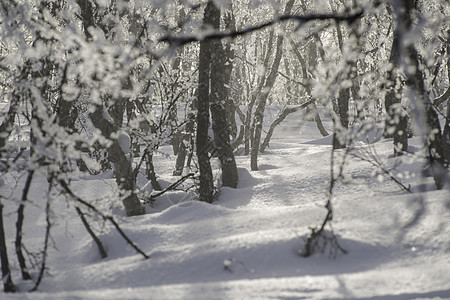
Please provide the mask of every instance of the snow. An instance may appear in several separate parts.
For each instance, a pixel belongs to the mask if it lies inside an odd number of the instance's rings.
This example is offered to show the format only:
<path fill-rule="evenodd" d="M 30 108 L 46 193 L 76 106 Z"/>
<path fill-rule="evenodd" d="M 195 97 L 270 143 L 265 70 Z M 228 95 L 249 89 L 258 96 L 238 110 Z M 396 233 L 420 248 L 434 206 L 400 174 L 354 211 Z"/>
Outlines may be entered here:
<path fill-rule="evenodd" d="M 121 149 L 125 154 L 129 154 L 129 152 L 131 144 L 131 139 L 129 135 L 126 132 L 122 131 L 118 133 L 118 137 L 117 138 L 119 145 Z"/>
<path fill-rule="evenodd" d="M 421 163 L 391 157 L 392 140 L 384 140 L 374 133 L 369 144 L 361 142 L 360 147 L 373 146 L 381 158 L 390 166 L 398 165 L 396 172 L 410 172 L 401 180 L 413 188 L 413 193 L 407 193 L 384 175 L 382 181 L 377 179 L 379 174 L 368 163 L 352 158 L 345 167 L 347 179 L 334 188 L 332 204 L 334 208 L 333 228 L 347 254 L 339 253 L 332 258 L 328 250 L 305 259 L 298 254 L 311 227 L 321 224 L 326 212 L 324 208 L 330 177 L 331 141 L 329 137 L 322 138 L 313 122 L 303 122 L 300 113 L 291 114 L 276 130 L 269 147 L 259 158 L 260 171 L 249 171 L 250 156 L 236 156 L 239 172 L 238 189 L 222 188 L 218 200 L 212 204 L 195 201 L 194 195 L 178 191 L 165 194 L 146 207 L 147 215 L 126 218 L 116 207 L 120 204 L 116 196 L 115 180 L 109 176 L 89 176 L 72 184 L 78 196 L 94 199 L 106 210 L 110 209 L 126 233 L 150 258 L 146 260 L 127 245 L 115 230 L 100 220 L 96 223 L 89 219 L 96 229 L 108 253 L 107 259 L 101 259 L 95 246 L 73 210 L 63 199 L 53 202 L 53 241 L 48 260 L 49 275 L 45 276 L 37 293 L 0 294 L 0 299 L 312 299 L 450 299 L 450 190 L 437 191 L 432 188 L 432 178 L 421 176 Z M 31 192 L 33 204 L 27 206 L 24 239 L 27 250 L 41 249 L 45 224 L 42 199 L 47 193 L 45 178 L 38 178 L 32 182 Z M 7 241 L 15 282 L 22 292 L 30 288 L 30 283 L 21 281 L 13 246 L 15 214 L 17 203 L 3 200 L 6 207 Z M 174 165 L 173 156 L 155 155 L 155 169 L 164 187 L 179 178 L 171 176 Z M 13 178 L 8 177 L 0 190 L 3 196 L 12 192 L 19 197 L 20 193 L 14 186 Z M 270 107 L 266 123 L 275 118 L 276 108 Z M 411 149 L 419 148 L 420 139 L 412 138 Z M 417 212 L 423 212 L 415 222 L 411 223 Z M 170 154 L 170 148 L 164 146 L 161 151 Z M 18 185 L 23 184 L 25 178 L 18 178 Z"/>

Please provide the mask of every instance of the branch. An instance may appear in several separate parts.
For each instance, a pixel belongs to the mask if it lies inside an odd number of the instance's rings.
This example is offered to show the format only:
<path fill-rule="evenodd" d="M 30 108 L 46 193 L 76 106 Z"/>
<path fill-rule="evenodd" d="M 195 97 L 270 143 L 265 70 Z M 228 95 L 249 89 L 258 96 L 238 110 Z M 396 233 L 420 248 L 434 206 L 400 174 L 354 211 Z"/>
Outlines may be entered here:
<path fill-rule="evenodd" d="M 162 195 L 167 192 L 167 191 L 172 190 L 183 182 L 189 178 L 194 176 L 194 173 L 190 173 L 182 177 L 177 181 L 168 186 L 167 188 L 155 194 L 151 195 L 149 200 L 146 201 L 147 203 L 152 201 L 153 199 Z"/>
<path fill-rule="evenodd" d="M 106 258 L 107 256 L 107 254 L 105 248 L 104 248 L 102 243 L 98 237 L 96 236 L 86 219 L 84 215 L 79 207 L 75 207 L 76 211 L 80 218 L 82 222 L 89 234 L 93 239 L 96 244 L 102 258 Z"/>
<path fill-rule="evenodd" d="M 320 20 L 333 20 L 337 22 L 341 22 L 345 21 L 350 23 L 362 17 L 365 10 L 361 9 L 353 14 L 311 14 L 304 16 L 286 14 L 288 15 L 283 15 L 265 23 L 256 26 L 252 26 L 239 30 L 234 30 L 226 32 L 214 32 L 201 37 L 197 36 L 175 36 L 167 35 L 158 40 L 161 42 L 167 42 L 171 45 L 178 46 L 182 46 L 191 43 L 208 40 L 212 40 L 228 38 L 234 38 L 246 35 L 253 32 L 258 31 L 276 24 L 291 20 L 298 22 L 297 29 L 308 22 Z"/>
<path fill-rule="evenodd" d="M 32 289 L 28 290 L 30 292 L 38 291 L 37 290 L 43 278 L 46 268 L 47 259 L 48 255 L 48 248 L 50 237 L 50 231 L 52 224 L 50 220 L 50 190 L 52 189 L 52 185 L 51 183 L 48 191 L 47 200 L 45 211 L 46 217 L 46 226 L 44 242 L 44 247 L 42 251 L 42 259 L 40 268 L 37 279 Z"/>
<path fill-rule="evenodd" d="M 61 179 L 58 181 L 61 186 L 73 199 L 86 206 L 98 214 L 105 220 L 110 221 L 119 233 L 126 241 L 129 244 L 139 253 L 146 259 L 150 257 L 140 249 L 135 243 L 131 241 L 128 237 L 122 230 L 118 224 L 114 219 L 112 216 L 108 216 L 104 214 L 91 204 L 80 198 L 79 196 L 75 195 L 68 185 L 66 181 L 65 181 Z"/>
<path fill-rule="evenodd" d="M 23 190 L 21 202 L 18 209 L 17 215 L 16 228 L 16 232 L 15 249 L 23 279 L 28 281 L 31 277 L 26 266 L 25 259 L 22 250 L 23 224 L 24 220 L 24 215 L 25 203 L 27 200 L 29 191 L 31 186 L 31 182 L 34 174 L 34 170 L 29 170 Z"/>
<path fill-rule="evenodd" d="M 370 164 L 375 167 L 379 168 L 382 172 L 384 174 L 387 176 L 398 185 L 400 186 L 402 190 L 412 193 L 410 186 L 406 186 L 393 175 L 388 168 L 383 165 L 380 161 L 378 156 L 376 152 L 373 152 L 371 147 L 369 146 L 366 148 L 361 148 L 360 153 L 362 154 L 360 155 L 356 152 L 349 153 L 355 158 L 357 158 Z M 363 155 L 365 154 L 366 156 Z"/>
<path fill-rule="evenodd" d="M 278 117 L 274 120 L 270 126 L 269 130 L 263 142 L 260 147 L 260 152 L 264 152 L 264 151 L 269 144 L 271 138 L 276 127 L 277 126 L 290 114 L 298 111 L 305 108 L 309 105 L 313 103 L 314 103 L 315 99 L 312 99 L 308 101 L 299 106 L 291 107 L 284 108 L 283 110 Z"/>

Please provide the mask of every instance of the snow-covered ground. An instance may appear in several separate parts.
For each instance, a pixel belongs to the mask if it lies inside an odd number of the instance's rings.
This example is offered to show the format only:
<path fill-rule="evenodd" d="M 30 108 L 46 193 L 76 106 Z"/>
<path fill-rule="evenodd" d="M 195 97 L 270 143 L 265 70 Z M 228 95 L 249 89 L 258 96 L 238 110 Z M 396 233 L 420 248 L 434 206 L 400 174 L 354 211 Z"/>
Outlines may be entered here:
<path fill-rule="evenodd" d="M 240 176 L 238 189 L 222 188 L 218 200 L 212 204 L 200 203 L 182 192 L 166 193 L 147 209 L 147 215 L 127 218 L 115 209 L 123 229 L 150 257 L 146 260 L 127 245 L 110 225 L 100 221 L 96 226 L 108 253 L 107 259 L 101 259 L 95 246 L 73 209 L 67 209 L 66 202 L 54 203 L 52 216 L 52 243 L 47 264 L 49 274 L 45 276 L 37 293 L 0 294 L 1 299 L 450 299 L 450 187 L 440 191 L 433 190 L 432 178 L 420 176 L 422 169 L 421 163 L 391 157 L 392 140 L 382 140 L 369 145 L 360 143 L 360 147 L 373 147 L 382 161 L 389 166 L 397 166 L 396 176 L 407 186 L 411 185 L 412 193 L 407 193 L 368 163 L 350 157 L 345 167 L 346 179 L 335 186 L 332 200 L 334 211 L 333 228 L 347 254 L 330 255 L 328 249 L 307 259 L 298 254 L 311 227 L 320 225 L 326 213 L 325 205 L 330 178 L 330 138 L 322 138 L 313 122 L 303 122 L 299 114 L 293 114 L 277 128 L 268 149 L 259 159 L 260 171 L 249 171 L 249 156 L 236 156 Z M 36 251 L 42 247 L 45 215 L 40 207 L 48 190 L 44 178 L 33 181 L 31 193 L 33 205 L 27 206 L 25 213 L 27 220 L 24 239 L 27 249 Z M 109 207 L 108 196 L 116 192 L 114 179 L 91 176 L 73 183 L 76 193 L 87 199 L 100 199 Z M 16 203 L 3 199 L 6 209 L 7 238 L 15 282 L 20 290 L 26 291 L 31 285 L 20 280 L 13 244 Z M 171 175 L 174 159 L 160 155 L 155 158 L 157 171 L 163 186 L 178 179 Z M 6 178 L 1 190 L 3 195 L 11 193 L 14 180 Z M 410 139 L 413 150 L 419 146 L 417 139 Z M 270 110 L 273 120 L 276 111 Z M 165 152 L 170 153 L 170 148 L 162 148 Z M 21 185 L 26 178 L 19 178 Z"/>

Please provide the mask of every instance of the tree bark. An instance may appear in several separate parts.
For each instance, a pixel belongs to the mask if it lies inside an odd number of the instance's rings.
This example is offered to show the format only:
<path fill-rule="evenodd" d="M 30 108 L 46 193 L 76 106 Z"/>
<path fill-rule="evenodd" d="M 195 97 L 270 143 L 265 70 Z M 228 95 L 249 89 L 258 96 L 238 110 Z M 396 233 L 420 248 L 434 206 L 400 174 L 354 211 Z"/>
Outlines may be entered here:
<path fill-rule="evenodd" d="M 384 136 L 388 138 L 393 136 L 394 140 L 394 156 L 399 156 L 407 151 L 408 143 L 407 125 L 408 121 L 406 113 L 401 105 L 402 86 L 398 83 L 399 79 L 397 75 L 395 75 L 395 68 L 399 68 L 400 52 L 400 35 L 399 29 L 398 25 L 394 31 L 393 43 L 391 48 L 390 61 L 392 67 L 388 72 L 388 90 L 385 96 L 385 108 L 387 113 L 387 117 L 385 121 L 385 125 Z M 393 132 L 391 133 L 393 126 L 394 128 Z"/>
<path fill-rule="evenodd" d="M 272 122 L 262 144 L 261 143 L 260 152 L 264 152 L 268 145 L 275 129 L 289 114 L 299 111 L 301 109 L 307 108 L 315 101 L 311 100 L 299 106 L 291 107 L 284 108 L 280 115 Z"/>
<path fill-rule="evenodd" d="M 17 101 L 13 100 L 10 101 L 10 106 L 4 120 L 0 126 L 0 149 L 4 147 L 5 146 L 13 128 L 14 122 L 16 115 L 17 105 Z M 1 157 L 1 152 L 0 155 Z"/>
<path fill-rule="evenodd" d="M 28 271 L 22 249 L 23 228 L 24 216 L 25 203 L 27 200 L 29 191 L 31 186 L 31 182 L 34 174 L 34 170 L 30 170 L 28 173 L 24 188 L 23 189 L 21 202 L 19 206 L 17 214 L 16 229 L 15 249 L 19 264 L 22 276 L 22 279 L 27 280 L 32 279 Z"/>
<path fill-rule="evenodd" d="M 254 138 L 254 131 L 255 123 L 251 124 L 251 119 L 254 106 L 261 92 L 264 87 L 265 79 L 265 74 L 259 81 L 257 89 L 252 92 L 249 104 L 247 106 L 247 110 L 245 116 L 244 129 L 244 154 L 247 155 L 250 153 L 250 148 L 253 147 L 252 145 Z M 273 44 L 274 35 L 274 31 L 271 31 L 269 37 L 267 45 L 267 51 L 265 52 L 265 56 L 263 64 L 264 68 L 268 69 L 269 62 L 271 55 Z M 256 46 L 255 51 L 256 53 Z"/>
<path fill-rule="evenodd" d="M 227 119 L 226 105 L 228 96 L 228 88 L 230 77 L 225 71 L 227 67 L 227 54 L 220 40 L 211 41 L 210 79 L 211 85 L 210 97 L 211 101 L 212 127 L 214 135 L 214 142 L 221 165 L 222 173 L 222 182 L 223 186 L 236 188 L 238 183 L 238 174 L 233 150 L 230 144 L 230 125 Z M 214 24 L 212 24 L 215 29 L 220 29 L 220 9 L 214 6 L 212 12 L 214 15 Z"/>
<path fill-rule="evenodd" d="M 234 138 L 236 138 L 238 129 L 237 126 L 235 113 L 236 111 L 236 106 L 234 100 L 231 96 L 230 85 L 231 87 L 231 77 L 234 65 L 235 52 L 233 46 L 233 41 L 228 41 L 224 47 L 224 58 L 226 59 L 225 63 L 223 67 L 224 80 L 226 89 L 226 102 L 225 107 L 227 116 L 227 120 L 229 124 L 230 128 L 230 135 Z M 230 7 L 225 13 L 224 22 L 225 20 L 225 28 L 232 31 L 236 31 L 235 19 L 233 12 L 232 2 L 230 0 Z"/>
<path fill-rule="evenodd" d="M 254 171 L 258 170 L 257 158 L 260 147 L 261 137 L 264 118 L 264 113 L 267 99 L 274 84 L 278 73 L 278 71 L 282 56 L 283 40 L 283 35 L 279 34 L 277 37 L 275 58 L 272 64 L 270 72 L 265 82 L 264 87 L 261 92 L 259 98 L 259 102 L 255 114 L 254 122 L 255 126 L 254 141 L 252 145 L 251 152 L 251 170 Z M 285 8 L 284 13 L 285 15 L 289 14 L 292 9 L 295 0 L 289 0 Z"/>
<path fill-rule="evenodd" d="M 4 288 L 4 292 L 15 292 L 16 290 L 11 277 L 11 271 L 9 265 L 9 261 L 8 257 L 7 250 L 5 235 L 3 217 L 3 205 L 0 201 L 0 255 L 2 274 L 2 279 Z"/>
<path fill-rule="evenodd" d="M 144 214 L 144 209 L 140 204 L 140 202 L 135 192 L 135 178 L 131 164 L 122 150 L 118 141 L 117 138 L 113 138 L 113 134 L 117 131 L 116 125 L 109 122 L 104 118 L 105 108 L 97 104 L 95 110 L 90 116 L 90 118 L 95 127 L 99 129 L 104 137 L 110 140 L 111 144 L 107 148 L 108 158 L 114 165 L 114 173 L 119 190 L 119 194 L 121 198 L 128 216 L 139 215 Z"/>
<path fill-rule="evenodd" d="M 445 183 L 445 177 L 448 172 L 446 168 L 446 158 L 449 154 L 444 152 L 445 146 L 438 115 L 429 98 L 425 87 L 424 76 L 420 68 L 419 61 L 419 55 L 414 45 L 411 43 L 406 45 L 404 50 L 410 65 L 405 65 L 405 71 L 407 78 L 408 84 L 412 90 L 412 101 L 419 120 L 424 120 L 423 124 L 426 141 L 426 145 L 428 149 L 429 161 L 432 173 L 435 183 L 437 189 L 442 189 Z M 399 24 L 403 33 L 411 31 L 412 27 L 412 15 L 416 4 L 414 0 L 406 0 L 404 1 L 399 1 L 402 5 L 395 7 L 398 18 L 400 19 Z"/>
<path fill-rule="evenodd" d="M 213 178 L 208 151 L 209 145 L 208 137 L 209 119 L 209 90 L 211 46 L 211 41 L 200 41 L 199 62 L 198 98 L 197 109 L 197 137 L 196 135 L 197 154 L 200 174 L 199 193 L 199 200 L 210 203 L 213 201 Z M 204 24 L 214 24 L 214 13 L 215 7 L 213 2 L 209 1 L 206 6 L 203 20 Z"/>

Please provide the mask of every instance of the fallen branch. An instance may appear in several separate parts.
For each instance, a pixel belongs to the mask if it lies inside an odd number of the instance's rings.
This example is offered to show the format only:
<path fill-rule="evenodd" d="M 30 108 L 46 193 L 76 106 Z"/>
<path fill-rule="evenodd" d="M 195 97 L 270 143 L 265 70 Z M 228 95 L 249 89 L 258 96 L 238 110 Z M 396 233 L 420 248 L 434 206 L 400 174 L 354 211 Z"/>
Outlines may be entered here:
<path fill-rule="evenodd" d="M 79 207 L 75 207 L 76 210 L 83 224 L 90 235 L 93 239 L 96 244 L 102 258 L 106 258 L 107 256 L 106 250 L 104 248 L 102 243 L 98 237 L 96 236 L 86 219 L 84 215 Z"/>
<path fill-rule="evenodd" d="M 196 174 L 192 173 L 190 173 L 182 177 L 177 181 L 168 186 L 167 188 L 154 194 L 150 195 L 150 197 L 147 201 L 146 199 L 146 203 L 149 203 L 154 200 L 153 199 L 158 197 L 162 195 L 168 191 L 175 189 L 175 188 L 189 178 L 194 176 Z"/>
<path fill-rule="evenodd" d="M 92 210 L 102 217 L 103 219 L 108 221 L 112 223 L 112 224 L 116 229 L 125 241 L 131 246 L 140 254 L 146 259 L 150 258 L 147 254 L 140 249 L 122 230 L 118 224 L 112 216 L 105 215 L 94 206 L 86 201 L 82 199 L 78 196 L 74 194 L 74 193 L 70 188 L 66 181 L 59 179 L 58 181 L 60 185 L 64 190 L 66 192 L 75 200 L 80 203 Z"/>

